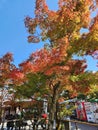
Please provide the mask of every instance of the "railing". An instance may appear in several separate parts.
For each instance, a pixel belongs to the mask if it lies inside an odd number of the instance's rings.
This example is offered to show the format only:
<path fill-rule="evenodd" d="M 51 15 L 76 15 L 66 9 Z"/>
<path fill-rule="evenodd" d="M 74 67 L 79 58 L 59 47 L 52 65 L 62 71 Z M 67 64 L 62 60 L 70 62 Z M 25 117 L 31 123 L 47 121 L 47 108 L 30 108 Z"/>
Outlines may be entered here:
<path fill-rule="evenodd" d="M 71 125 L 73 122 L 75 126 L 75 130 L 78 130 L 78 124 L 89 125 L 87 126 L 92 126 L 96 127 L 96 130 L 98 130 L 98 124 L 97 123 L 93 123 L 87 122 L 76 120 L 63 120 L 62 123 L 64 126 L 62 130 L 71 130 Z M 82 130 L 82 129 L 81 128 L 81 130 Z"/>
<path fill-rule="evenodd" d="M 97 123 L 93 123 L 81 121 L 75 120 L 69 120 L 69 122 L 80 123 L 80 124 L 84 124 L 92 126 L 98 126 L 98 124 Z"/>

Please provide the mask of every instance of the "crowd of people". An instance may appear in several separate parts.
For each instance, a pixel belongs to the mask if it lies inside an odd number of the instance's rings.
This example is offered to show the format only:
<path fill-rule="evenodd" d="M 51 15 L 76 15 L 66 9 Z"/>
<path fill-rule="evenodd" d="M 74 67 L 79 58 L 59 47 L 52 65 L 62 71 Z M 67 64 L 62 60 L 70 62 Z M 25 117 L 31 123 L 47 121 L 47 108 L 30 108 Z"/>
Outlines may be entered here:
<path fill-rule="evenodd" d="M 14 127 L 18 129 L 16 130 L 20 130 L 21 128 L 21 126 L 26 126 L 27 124 L 27 123 L 23 121 L 24 114 L 24 110 L 20 111 L 20 110 L 18 107 L 16 110 L 16 113 L 12 114 L 13 113 L 7 113 L 7 116 L 6 114 L 5 118 L 7 122 L 7 130 L 13 130 Z"/>
<path fill-rule="evenodd" d="M 15 127 L 17 130 L 21 130 L 21 127 L 26 127 L 28 125 L 25 118 L 26 112 L 24 109 L 20 110 L 20 108 L 17 108 L 15 113 L 14 114 L 10 113 L 7 113 L 5 117 L 5 118 L 7 122 L 7 130 L 13 130 Z M 46 130 L 47 119 L 48 117 L 46 113 L 44 112 L 43 111 L 41 115 L 39 115 L 37 111 L 34 111 L 32 120 L 32 124 L 30 125 L 32 125 L 32 129 L 36 130 L 34 129 L 38 128 L 39 124 L 43 129 L 44 130 Z"/>

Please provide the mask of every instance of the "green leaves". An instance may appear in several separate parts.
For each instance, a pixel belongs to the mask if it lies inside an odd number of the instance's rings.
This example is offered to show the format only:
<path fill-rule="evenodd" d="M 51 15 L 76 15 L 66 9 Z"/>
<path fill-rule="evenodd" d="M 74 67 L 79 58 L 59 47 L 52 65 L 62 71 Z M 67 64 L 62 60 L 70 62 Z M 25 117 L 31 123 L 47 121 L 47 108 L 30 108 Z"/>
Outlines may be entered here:
<path fill-rule="evenodd" d="M 47 93 L 46 84 L 46 80 L 47 76 L 46 76 L 41 73 L 33 74 L 34 73 L 29 73 L 28 75 L 27 73 L 27 78 L 25 82 L 20 86 L 17 86 L 16 89 L 17 93 L 29 98 L 30 98 L 35 95 L 35 96 L 38 95 L 36 96 L 40 95 L 40 96 L 44 94 L 45 93 Z"/>
<path fill-rule="evenodd" d="M 95 74 L 93 74 L 92 72 L 85 72 L 81 74 L 78 74 L 78 75 L 71 75 L 70 79 L 72 82 L 81 82 L 81 81 L 84 81 L 84 84 L 86 84 L 87 85 L 88 84 L 88 85 L 91 85 L 91 84 L 98 84 L 98 80 L 96 78 Z M 88 83 L 86 84 L 86 83 Z"/>

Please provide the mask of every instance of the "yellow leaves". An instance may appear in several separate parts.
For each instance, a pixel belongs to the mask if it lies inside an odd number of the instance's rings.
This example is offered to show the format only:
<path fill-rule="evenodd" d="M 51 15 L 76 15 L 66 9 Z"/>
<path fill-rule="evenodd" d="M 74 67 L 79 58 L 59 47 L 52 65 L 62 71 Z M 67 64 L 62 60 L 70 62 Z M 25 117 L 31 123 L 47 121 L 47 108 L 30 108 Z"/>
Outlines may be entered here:
<path fill-rule="evenodd" d="M 98 31 L 94 30 L 96 31 L 91 31 L 86 37 L 84 42 L 85 44 L 85 48 L 86 48 L 93 51 L 96 50 L 97 46 L 98 48 Z"/>
<path fill-rule="evenodd" d="M 80 23 L 80 17 L 76 17 L 75 20 L 75 21 L 77 24 Z"/>
<path fill-rule="evenodd" d="M 98 31 L 95 31 L 93 34 L 93 38 L 92 36 L 93 41 L 94 41 L 98 42 Z M 98 46 L 98 43 L 97 44 Z"/>
<path fill-rule="evenodd" d="M 80 38 L 80 36 L 79 32 L 76 32 L 74 31 L 71 38 L 72 43 L 74 43 L 74 40 L 76 45 L 76 41 Z"/>
<path fill-rule="evenodd" d="M 88 97 L 92 99 L 97 99 L 98 97 L 98 85 L 91 85 L 90 89 L 88 93 Z"/>
<path fill-rule="evenodd" d="M 75 82 L 79 80 L 79 77 L 77 76 L 71 76 L 70 79 L 71 81 Z"/>
<path fill-rule="evenodd" d="M 66 87 L 65 85 L 65 89 L 71 91 L 69 92 L 73 92 L 73 87 L 71 85 L 67 85 Z"/>
<path fill-rule="evenodd" d="M 63 22 L 63 18 L 62 17 L 60 21 Z"/>
<path fill-rule="evenodd" d="M 90 89 L 90 93 L 93 93 L 98 91 L 98 86 L 96 85 L 92 85 Z"/>

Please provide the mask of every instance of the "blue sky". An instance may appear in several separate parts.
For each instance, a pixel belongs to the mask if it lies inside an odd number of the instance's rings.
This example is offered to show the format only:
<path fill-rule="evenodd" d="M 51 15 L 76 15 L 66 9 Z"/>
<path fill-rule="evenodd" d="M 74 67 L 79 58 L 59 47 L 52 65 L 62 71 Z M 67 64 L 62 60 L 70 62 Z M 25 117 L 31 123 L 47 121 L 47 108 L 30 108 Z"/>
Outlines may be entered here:
<path fill-rule="evenodd" d="M 9 52 L 13 53 L 14 61 L 15 64 L 17 65 L 23 61 L 27 59 L 30 54 L 43 46 L 42 43 L 36 44 L 29 44 L 27 41 L 28 32 L 27 31 L 24 25 L 24 18 L 28 15 L 32 17 L 34 16 L 34 1 L 36 0 L 0 0 L 0 49 L 0 57 L 1 57 L 8 52 Z M 98 70 L 98 68 L 96 66 L 95 61 L 92 60 L 92 58 L 88 57 L 88 69 L 91 70 Z M 50 9 L 56 9 L 57 7 L 57 0 L 52 0 L 54 1 L 48 0 L 47 0 L 48 6 L 49 4 Z"/>

